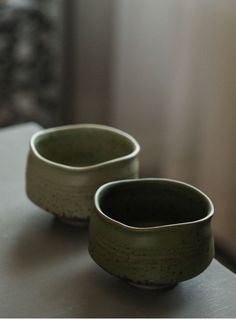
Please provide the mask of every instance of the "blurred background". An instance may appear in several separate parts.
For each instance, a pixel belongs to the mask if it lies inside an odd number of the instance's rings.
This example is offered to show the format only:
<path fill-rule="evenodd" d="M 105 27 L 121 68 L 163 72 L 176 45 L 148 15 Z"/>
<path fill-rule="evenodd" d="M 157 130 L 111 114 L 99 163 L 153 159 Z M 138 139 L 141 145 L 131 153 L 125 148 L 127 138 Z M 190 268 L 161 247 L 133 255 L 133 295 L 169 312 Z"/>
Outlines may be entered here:
<path fill-rule="evenodd" d="M 200 188 L 210 196 L 215 204 L 216 214 L 214 220 L 217 254 L 217 258 L 235 271 L 236 267 L 236 215 L 234 200 L 236 196 L 236 152 L 235 148 L 236 126 L 236 0 L 56 0 L 0 0 L 0 127 L 33 121 L 44 127 L 83 122 L 108 124 L 124 130 L 135 136 L 141 145 L 141 176 L 166 177 L 182 180 Z"/>

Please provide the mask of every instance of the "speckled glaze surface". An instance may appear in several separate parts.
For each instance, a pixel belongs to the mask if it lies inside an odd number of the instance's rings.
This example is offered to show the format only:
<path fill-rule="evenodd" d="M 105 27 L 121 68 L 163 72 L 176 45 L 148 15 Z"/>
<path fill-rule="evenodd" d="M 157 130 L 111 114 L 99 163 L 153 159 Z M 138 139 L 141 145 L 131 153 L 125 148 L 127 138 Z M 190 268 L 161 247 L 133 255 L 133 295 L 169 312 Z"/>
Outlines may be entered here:
<path fill-rule="evenodd" d="M 138 286 L 146 288 L 161 288 L 172 287 L 177 283 L 195 277 L 208 267 L 214 255 L 214 244 L 211 225 L 211 221 L 214 210 L 212 202 L 204 193 L 190 185 L 175 180 L 163 179 L 136 179 L 108 183 L 98 189 L 95 196 L 96 211 L 91 215 L 89 230 L 89 252 L 95 262 L 108 272 Z"/>
<path fill-rule="evenodd" d="M 139 145 L 133 137 L 120 130 L 106 126 L 94 124 L 78 124 L 42 130 L 33 135 L 31 139 L 26 171 L 26 192 L 30 200 L 40 207 L 54 214 L 67 223 L 81 224 L 88 221 L 90 214 L 95 210 L 93 198 L 98 187 L 107 182 L 117 180 L 138 177 L 138 168 L 139 166 L 137 157 L 140 149 Z"/>

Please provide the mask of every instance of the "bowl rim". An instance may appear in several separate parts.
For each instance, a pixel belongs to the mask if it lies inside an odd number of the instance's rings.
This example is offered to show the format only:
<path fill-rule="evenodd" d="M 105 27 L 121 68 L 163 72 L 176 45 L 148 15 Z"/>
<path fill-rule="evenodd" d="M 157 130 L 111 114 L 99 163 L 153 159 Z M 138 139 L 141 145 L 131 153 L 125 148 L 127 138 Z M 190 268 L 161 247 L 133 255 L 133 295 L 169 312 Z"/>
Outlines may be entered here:
<path fill-rule="evenodd" d="M 204 192 L 192 185 L 188 183 L 178 180 L 166 178 L 141 178 L 137 179 L 131 179 L 112 181 L 104 184 L 98 188 L 95 194 L 94 199 L 95 206 L 98 214 L 107 221 L 115 225 L 131 231 L 138 232 L 144 232 L 153 231 L 161 229 L 167 229 L 181 226 L 197 224 L 211 219 L 214 213 L 214 206 L 211 200 Z M 203 218 L 187 222 L 178 223 L 172 224 L 168 224 L 159 226 L 143 227 L 134 227 L 118 221 L 110 217 L 103 212 L 100 207 L 99 202 L 99 197 L 101 192 L 108 187 L 112 185 L 119 184 L 124 184 L 138 182 L 142 183 L 147 181 L 162 182 L 173 183 L 177 185 L 181 185 L 186 187 L 195 191 L 207 201 L 209 206 L 207 215 Z"/>
<path fill-rule="evenodd" d="M 119 129 L 110 126 L 98 124 L 88 123 L 82 123 L 78 124 L 74 124 L 59 126 L 51 128 L 45 129 L 40 130 L 33 134 L 30 140 L 30 147 L 35 156 L 39 159 L 51 166 L 74 171 L 86 171 L 103 167 L 109 164 L 112 164 L 117 162 L 134 158 L 138 154 L 140 150 L 140 145 L 134 137 L 127 133 Z M 126 155 L 92 165 L 86 166 L 72 166 L 64 164 L 50 160 L 43 156 L 39 153 L 36 147 L 36 139 L 41 136 L 49 134 L 53 132 L 66 131 L 77 129 L 81 129 L 83 128 L 100 129 L 105 131 L 112 132 L 121 136 L 128 139 L 133 144 L 134 150 L 130 153 Z"/>

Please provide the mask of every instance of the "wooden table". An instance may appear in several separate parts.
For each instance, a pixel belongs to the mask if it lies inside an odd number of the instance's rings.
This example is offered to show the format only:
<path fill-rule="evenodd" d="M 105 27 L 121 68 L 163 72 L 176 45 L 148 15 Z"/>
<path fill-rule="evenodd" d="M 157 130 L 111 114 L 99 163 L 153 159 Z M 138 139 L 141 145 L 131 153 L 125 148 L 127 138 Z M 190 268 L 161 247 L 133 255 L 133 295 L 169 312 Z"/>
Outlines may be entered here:
<path fill-rule="evenodd" d="M 214 260 L 208 269 L 196 278 L 177 285 L 174 289 L 167 291 L 144 290 L 132 287 L 125 283 L 111 276 L 98 267 L 91 259 L 87 251 L 87 229 L 72 227 L 64 225 L 31 203 L 25 195 L 25 184 L 24 180 L 26 159 L 30 136 L 40 128 L 34 124 L 26 124 L 0 130 L 0 266 L 0 317 L 174 317 L 236 317 L 236 276 L 223 266 Z"/>

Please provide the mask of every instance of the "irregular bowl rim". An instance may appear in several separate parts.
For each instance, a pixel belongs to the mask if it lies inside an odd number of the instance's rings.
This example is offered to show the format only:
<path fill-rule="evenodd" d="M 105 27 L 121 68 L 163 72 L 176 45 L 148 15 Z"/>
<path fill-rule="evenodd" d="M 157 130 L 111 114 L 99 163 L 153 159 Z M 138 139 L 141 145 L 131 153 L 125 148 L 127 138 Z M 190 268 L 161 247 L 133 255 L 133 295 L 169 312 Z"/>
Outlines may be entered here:
<path fill-rule="evenodd" d="M 97 211 L 99 215 L 109 222 L 115 225 L 131 231 L 140 232 L 153 231 L 161 229 L 166 229 L 173 228 L 181 226 L 198 224 L 199 223 L 204 222 L 211 219 L 214 213 L 214 206 L 210 198 L 203 192 L 199 189 L 192 185 L 185 182 L 173 179 L 165 178 L 141 178 L 137 179 L 131 179 L 112 181 L 104 184 L 98 188 L 95 194 L 94 199 L 95 206 Z M 159 182 L 163 181 L 169 183 L 173 183 L 177 185 L 183 185 L 195 191 L 201 195 L 208 203 L 208 211 L 207 215 L 203 218 L 187 222 L 163 225 L 159 226 L 145 227 L 134 227 L 120 222 L 110 217 L 103 212 L 100 207 L 99 202 L 99 196 L 102 191 L 103 190 L 111 185 L 120 184 L 124 184 L 138 182 L 142 183 L 146 181 L 154 181 Z"/>
<path fill-rule="evenodd" d="M 80 124 L 75 124 L 53 127 L 54 128 L 44 129 L 40 130 L 33 134 L 30 141 L 30 145 L 31 149 L 35 156 L 44 162 L 54 167 L 63 168 L 68 170 L 77 171 L 86 171 L 99 168 L 104 166 L 108 164 L 112 164 L 117 162 L 134 158 L 138 154 L 140 150 L 140 145 L 134 137 L 127 133 L 119 129 L 110 126 L 97 124 L 87 123 Z M 92 165 L 86 166 L 71 166 L 52 161 L 41 155 L 38 151 L 35 144 L 36 140 L 39 136 L 46 135 L 52 132 L 64 131 L 69 130 L 75 129 L 79 129 L 84 128 L 101 129 L 118 134 L 130 140 L 134 146 L 134 150 L 130 153 L 126 155 Z"/>

